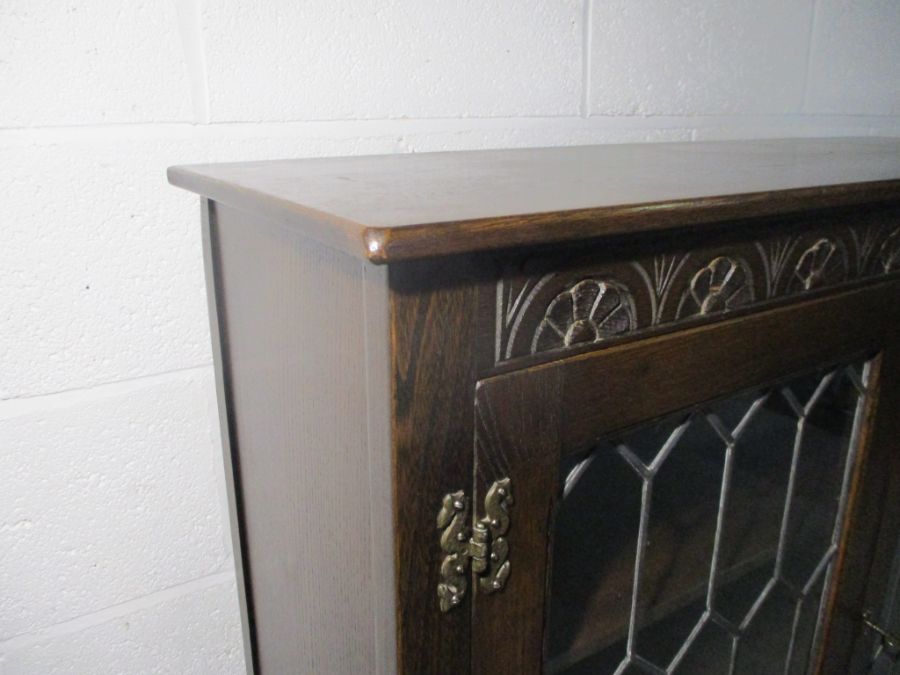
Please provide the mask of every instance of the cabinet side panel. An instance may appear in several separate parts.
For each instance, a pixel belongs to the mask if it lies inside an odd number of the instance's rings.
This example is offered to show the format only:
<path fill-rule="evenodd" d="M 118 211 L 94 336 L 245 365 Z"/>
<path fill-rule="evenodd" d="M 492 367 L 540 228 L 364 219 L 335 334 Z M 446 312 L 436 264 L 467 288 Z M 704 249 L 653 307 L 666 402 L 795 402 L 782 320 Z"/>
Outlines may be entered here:
<path fill-rule="evenodd" d="M 384 483 L 391 457 L 386 419 L 374 419 L 390 403 L 386 375 L 379 375 L 388 334 L 371 335 L 365 323 L 370 315 L 378 328 L 387 312 L 380 278 L 367 278 L 362 263 L 249 214 L 215 204 L 211 226 L 222 345 L 224 384 L 242 537 L 257 672 L 343 675 L 391 672 L 393 592 L 389 563 L 392 557 L 390 487 Z M 379 402 L 371 412 L 368 400 Z"/>
<path fill-rule="evenodd" d="M 372 574 L 375 581 L 372 591 L 375 626 L 375 674 L 380 675 L 395 675 L 397 671 L 396 620 L 396 582 L 395 577 L 392 442 L 391 429 L 391 385 L 390 316 L 388 282 L 388 268 L 384 266 L 363 265 L 363 276 L 365 322 L 368 332 L 366 343 L 366 382 L 370 487 L 372 555 Z"/>
<path fill-rule="evenodd" d="M 217 243 L 211 227 L 214 207 L 211 201 L 203 197 L 201 201 L 201 215 L 205 278 L 207 293 L 210 332 L 215 374 L 217 405 L 219 413 L 220 435 L 222 446 L 225 483 L 228 502 L 230 537 L 233 552 L 237 587 L 241 617 L 242 639 L 246 668 L 249 674 L 254 671 L 252 635 L 250 630 L 252 611 L 248 603 L 248 593 L 240 533 L 242 525 L 239 515 L 240 495 L 236 489 L 235 479 L 237 467 L 236 459 L 233 455 L 228 423 L 228 410 L 229 400 L 225 390 L 226 366 L 223 356 L 224 341 L 222 333 L 224 316 L 220 314 L 216 299 L 220 294 L 216 287 Z"/>

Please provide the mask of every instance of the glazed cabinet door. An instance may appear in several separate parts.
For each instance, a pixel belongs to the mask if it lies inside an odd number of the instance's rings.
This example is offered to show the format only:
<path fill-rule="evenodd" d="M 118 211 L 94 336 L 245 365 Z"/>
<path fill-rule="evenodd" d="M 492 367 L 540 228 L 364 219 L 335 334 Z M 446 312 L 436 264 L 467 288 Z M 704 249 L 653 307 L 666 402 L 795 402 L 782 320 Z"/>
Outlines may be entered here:
<path fill-rule="evenodd" d="M 900 346 L 897 302 L 900 284 L 893 282 L 605 349 L 482 380 L 476 389 L 475 480 L 473 491 L 472 672 L 560 675 L 617 674 L 757 675 L 761 673 L 848 672 L 853 644 L 862 634 L 868 579 L 881 555 L 877 548 L 899 482 Z"/>

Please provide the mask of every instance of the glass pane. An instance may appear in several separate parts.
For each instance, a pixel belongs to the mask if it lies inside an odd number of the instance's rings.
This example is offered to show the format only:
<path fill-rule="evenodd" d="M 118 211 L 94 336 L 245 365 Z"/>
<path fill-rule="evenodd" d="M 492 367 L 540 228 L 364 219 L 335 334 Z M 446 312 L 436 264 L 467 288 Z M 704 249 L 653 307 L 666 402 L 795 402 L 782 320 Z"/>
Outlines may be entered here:
<path fill-rule="evenodd" d="M 586 455 L 566 457 L 561 468 L 563 496 L 555 520 L 545 673 L 567 675 L 621 675 L 628 673 L 715 675 L 806 672 L 819 623 L 821 600 L 828 586 L 855 456 L 855 429 L 864 400 L 865 366 L 842 366 L 737 395 L 651 423 L 605 441 Z"/>

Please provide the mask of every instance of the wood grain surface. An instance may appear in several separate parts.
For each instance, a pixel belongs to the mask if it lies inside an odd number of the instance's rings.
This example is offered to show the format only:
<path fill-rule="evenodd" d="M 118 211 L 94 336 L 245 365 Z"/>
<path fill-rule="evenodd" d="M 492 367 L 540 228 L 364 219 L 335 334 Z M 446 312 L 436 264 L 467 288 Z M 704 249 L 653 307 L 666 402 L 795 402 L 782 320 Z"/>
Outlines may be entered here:
<path fill-rule="evenodd" d="M 898 487 L 897 417 L 883 412 L 898 405 L 898 214 L 900 210 L 900 141 L 879 139 L 800 140 L 584 147 L 286 161 L 172 168 L 170 181 L 209 197 L 205 236 L 220 405 L 225 413 L 225 455 L 248 646 L 257 673 L 403 674 L 541 673 L 553 509 L 561 455 L 587 450 L 603 434 L 845 358 L 879 356 L 881 387 L 868 465 L 891 468 L 862 472 L 854 489 L 853 523 L 841 561 L 826 658 L 844 667 L 864 651 L 858 615 L 879 593 L 869 580 L 888 568 L 886 541 L 900 522 Z M 435 518 L 444 494 L 464 490 L 476 515 L 490 482 L 509 475 L 516 500 L 509 537 L 512 572 L 505 591 L 485 596 L 474 583 L 459 608 L 440 613 L 437 592 L 442 554 Z M 583 344 L 560 329 L 561 347 L 540 332 L 568 296 L 582 300 L 603 285 L 633 299 L 625 330 Z M 667 305 L 656 284 L 638 297 L 639 282 L 679 255 Z M 719 277 L 745 280 L 718 305 Z"/>
<path fill-rule="evenodd" d="M 498 376 L 490 382 L 504 378 L 525 380 L 545 369 L 564 370 L 563 409 L 581 411 L 568 417 L 563 429 L 565 445 L 572 452 L 582 451 L 597 440 L 598 429 L 607 432 L 623 429 L 700 402 L 821 365 L 845 356 L 877 351 L 886 335 L 891 335 L 900 320 L 900 306 L 885 299 L 900 298 L 900 281 L 889 281 L 846 293 L 824 297 L 803 303 L 613 347 Z M 666 373 L 665 387 L 659 384 L 657 369 L 662 363 Z M 769 349 L 760 353 L 759 345 L 770 345 Z"/>
<path fill-rule="evenodd" d="M 298 229 L 321 242 L 377 263 L 665 229 L 834 206 L 900 199 L 900 140 L 866 138 L 862 139 L 804 139 L 593 146 L 251 162 L 170 168 L 169 179 L 173 184 Z"/>
<path fill-rule="evenodd" d="M 590 448 L 608 434 L 737 392 L 828 365 L 896 350 L 900 307 L 885 300 L 900 297 L 900 282 L 894 281 L 766 312 L 644 340 L 480 380 L 477 409 L 489 410 L 488 443 L 476 443 L 478 462 L 477 484 L 486 485 L 494 474 L 480 475 L 484 455 L 488 469 L 502 460 L 502 471 L 511 479 L 518 500 L 509 536 L 512 571 L 505 591 L 476 600 L 473 634 L 473 672 L 510 672 L 539 674 L 546 605 L 535 601 L 539 595 L 546 599 L 551 532 L 549 525 L 558 493 L 556 473 L 562 456 Z M 829 647 L 832 661 L 846 663 L 854 637 L 869 578 L 859 570 L 872 568 L 875 537 L 884 507 L 885 481 L 878 475 L 891 465 L 897 440 L 886 435 L 897 426 L 890 412 L 875 432 L 880 434 L 867 461 L 868 473 L 851 496 L 851 531 L 867 520 L 850 538 L 855 564 L 842 563 L 838 573 L 840 593 L 852 616 L 830 630 L 845 632 L 841 639 Z M 828 666 L 823 673 L 849 672 Z M 512 664 L 512 670 L 503 671 L 504 664 Z"/>
<path fill-rule="evenodd" d="M 510 510 L 509 553 L 510 575 L 503 591 L 491 594 L 476 592 L 474 602 L 472 645 L 472 675 L 512 674 L 521 675 L 540 675 L 543 670 L 545 612 L 549 575 L 549 540 L 552 514 L 557 491 L 560 447 L 565 416 L 560 408 L 563 393 L 560 371 L 546 370 L 531 377 L 493 382 L 488 386 L 479 386 L 477 396 L 476 457 L 476 503 L 480 502 L 491 483 L 501 478 L 511 477 L 514 502 Z M 531 406 L 538 402 L 541 407 L 538 411 Z"/>
<path fill-rule="evenodd" d="M 864 626 L 862 619 L 863 613 L 869 611 L 873 617 L 878 617 L 886 598 L 900 524 L 900 400 L 900 329 L 896 325 L 884 335 L 884 348 L 878 356 L 869 387 L 873 394 L 864 429 L 864 448 L 868 455 L 853 487 L 853 503 L 848 527 L 845 531 L 838 560 L 838 582 L 829 598 L 829 618 L 822 636 L 824 646 L 816 672 L 822 675 L 841 675 L 854 672 L 865 672 L 873 655 L 878 636 Z"/>
<path fill-rule="evenodd" d="M 478 298 L 481 280 L 465 262 L 447 260 L 396 265 L 390 268 L 393 399 L 393 419 L 396 559 L 398 586 L 398 670 L 401 675 L 469 673 L 471 598 L 447 614 L 440 613 L 437 593 L 442 556 L 436 519 L 443 495 L 461 490 L 471 495 L 473 464 L 473 404 L 476 378 Z"/>
<path fill-rule="evenodd" d="M 392 675 L 396 671 L 391 478 L 390 400 L 386 269 L 370 266 L 257 217 L 217 205 L 210 223 L 221 343 L 221 369 L 234 492 L 247 597 L 247 619 L 258 674 L 311 673 Z"/>

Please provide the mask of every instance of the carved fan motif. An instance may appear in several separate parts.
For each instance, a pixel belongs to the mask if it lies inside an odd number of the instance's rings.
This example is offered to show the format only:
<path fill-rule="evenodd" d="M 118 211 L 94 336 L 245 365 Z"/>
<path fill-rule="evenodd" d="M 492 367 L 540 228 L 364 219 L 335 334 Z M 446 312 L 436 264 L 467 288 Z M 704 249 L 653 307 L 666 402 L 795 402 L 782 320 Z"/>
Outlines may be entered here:
<path fill-rule="evenodd" d="M 615 282 L 595 279 L 585 279 L 559 293 L 549 304 L 534 336 L 531 349 L 532 353 L 597 342 L 634 329 L 636 325 L 634 303 L 630 292 L 623 286 Z"/>
<path fill-rule="evenodd" d="M 885 273 L 900 269 L 900 228 L 890 234 L 882 246 L 880 256 L 880 261 Z"/>
<path fill-rule="evenodd" d="M 495 358 L 497 363 L 532 354 L 603 342 L 608 337 L 647 330 L 688 319 L 714 318 L 740 307 L 759 306 L 768 301 L 798 297 L 814 289 L 838 288 L 844 283 L 900 273 L 900 230 L 897 226 L 898 211 L 891 210 L 891 220 L 845 226 L 832 224 L 803 231 L 777 232 L 755 241 L 715 243 L 688 251 L 661 252 L 645 251 L 630 259 L 610 259 L 605 252 L 595 263 L 590 258 L 594 249 L 585 246 L 563 254 L 515 260 L 497 283 Z"/>
<path fill-rule="evenodd" d="M 802 254 L 795 267 L 795 276 L 805 290 L 810 290 L 830 283 L 845 276 L 846 264 L 840 253 L 836 244 L 828 238 L 822 238 L 817 241 Z"/>
<path fill-rule="evenodd" d="M 714 259 L 695 273 L 691 280 L 688 293 L 682 303 L 681 316 L 696 314 L 704 315 L 732 310 L 753 300 L 750 274 L 745 265 L 730 257 L 721 256 Z"/>

